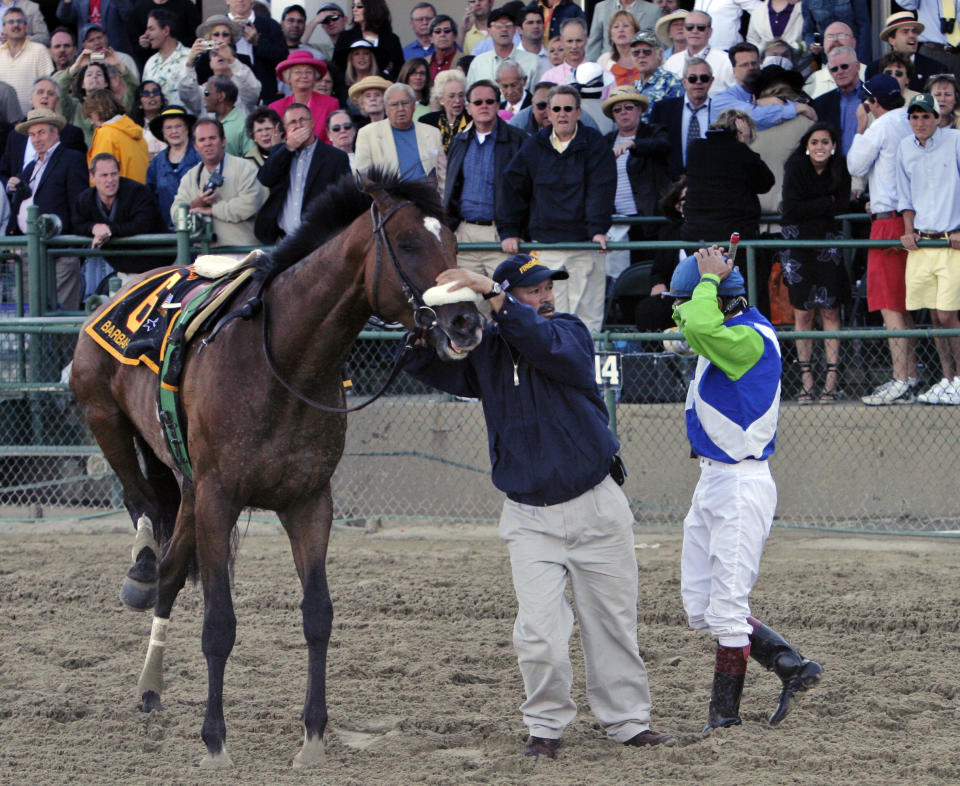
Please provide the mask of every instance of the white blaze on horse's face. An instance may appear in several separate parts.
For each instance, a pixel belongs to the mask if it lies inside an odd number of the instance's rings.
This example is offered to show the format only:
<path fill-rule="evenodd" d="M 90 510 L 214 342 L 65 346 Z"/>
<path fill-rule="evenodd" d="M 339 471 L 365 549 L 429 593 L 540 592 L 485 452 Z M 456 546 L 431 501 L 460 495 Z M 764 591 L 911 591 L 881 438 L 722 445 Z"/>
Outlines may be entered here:
<path fill-rule="evenodd" d="M 443 243 L 441 233 L 442 226 L 440 221 L 433 217 L 428 216 L 423 218 L 423 223 L 428 232 L 434 235 L 442 247 Z"/>

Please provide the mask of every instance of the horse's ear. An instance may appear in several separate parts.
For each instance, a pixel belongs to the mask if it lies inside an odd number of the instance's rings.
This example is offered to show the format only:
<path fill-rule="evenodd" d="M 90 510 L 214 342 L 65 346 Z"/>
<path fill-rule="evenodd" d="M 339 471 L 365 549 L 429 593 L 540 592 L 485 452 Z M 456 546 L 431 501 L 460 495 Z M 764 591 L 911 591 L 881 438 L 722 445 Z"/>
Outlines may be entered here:
<path fill-rule="evenodd" d="M 430 184 L 430 185 L 434 190 L 439 191 L 439 180 L 436 168 L 434 167 L 427 174 L 425 178 L 426 182 Z"/>
<path fill-rule="evenodd" d="M 375 181 L 368 177 L 366 173 L 357 171 L 356 176 L 357 185 L 361 192 L 370 194 L 373 191 L 376 185 Z"/>

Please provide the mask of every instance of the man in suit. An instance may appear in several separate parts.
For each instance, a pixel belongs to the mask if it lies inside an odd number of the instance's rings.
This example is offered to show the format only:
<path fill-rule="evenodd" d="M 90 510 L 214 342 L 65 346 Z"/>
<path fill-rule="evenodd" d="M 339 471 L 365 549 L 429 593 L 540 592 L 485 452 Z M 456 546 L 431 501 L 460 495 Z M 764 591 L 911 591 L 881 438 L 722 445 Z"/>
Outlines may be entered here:
<path fill-rule="evenodd" d="M 656 103 L 651 114 L 651 123 L 666 127 L 671 146 L 668 162 L 669 174 L 672 181 L 676 181 L 685 170 L 687 145 L 692 139 L 705 137 L 710 124 L 715 118 L 711 100 L 708 96 L 713 79 L 712 68 L 703 58 L 691 58 L 685 64 L 683 78 L 685 92 L 683 98 L 665 98 Z"/>
<path fill-rule="evenodd" d="M 914 74 L 909 83 L 909 89 L 919 92 L 924 92 L 926 83 L 929 78 L 944 71 L 944 67 L 939 61 L 918 53 L 919 35 L 925 30 L 924 25 L 919 23 L 911 11 L 899 11 L 887 17 L 885 26 L 880 35 L 880 39 L 888 44 L 892 49 L 909 57 L 914 67 Z M 869 66 L 866 73 L 867 80 L 879 72 L 879 58 Z"/>
<path fill-rule="evenodd" d="M 526 74 L 515 61 L 508 59 L 500 63 L 496 71 L 496 82 L 502 97 L 500 104 L 500 117 L 507 122 L 517 113 L 531 104 L 531 97 L 526 88 L 528 81 Z"/>
<path fill-rule="evenodd" d="M 373 165 L 390 168 L 400 172 L 402 179 L 415 179 L 423 177 L 435 169 L 439 190 L 442 194 L 446 171 L 446 159 L 439 130 L 427 124 L 413 122 L 415 95 L 409 85 L 397 83 L 387 89 L 384 95 L 386 119 L 372 123 L 360 129 L 356 142 L 355 168 L 361 172 Z"/>
<path fill-rule="evenodd" d="M 65 124 L 65 119 L 51 109 L 31 109 L 25 120 L 16 126 L 16 131 L 29 137 L 37 156 L 16 176 L 10 177 L 7 182 L 7 190 L 11 200 L 11 220 L 8 230 L 9 234 L 26 234 L 27 207 L 35 204 L 42 213 L 56 214 L 61 220 L 63 233 L 72 233 L 71 209 L 80 193 L 89 186 L 85 155 L 62 145 L 59 135 Z M 56 261 L 57 300 L 61 308 L 68 310 L 79 309 L 84 288 L 79 259 L 75 257 L 59 257 Z"/>
<path fill-rule="evenodd" d="M 814 100 L 813 107 L 819 120 L 831 123 L 841 134 L 842 152 L 846 155 L 857 132 L 857 110 L 863 99 L 862 84 L 859 77 L 860 68 L 855 49 L 841 46 L 832 49 L 828 57 L 828 70 L 835 83 L 836 88 Z"/>
<path fill-rule="evenodd" d="M 319 140 L 315 134 L 313 117 L 308 107 L 294 102 L 284 111 L 283 121 L 286 132 L 286 140 L 274 147 L 258 174 L 259 181 L 270 191 L 263 209 L 258 213 L 255 224 L 255 234 L 262 243 L 276 243 L 280 238 L 292 234 L 300 226 L 303 213 L 311 201 L 350 170 L 348 156 L 343 152 Z"/>
<path fill-rule="evenodd" d="M 261 84 L 260 103 L 268 104 L 282 97 L 277 88 L 276 66 L 288 57 L 288 51 L 283 31 L 279 24 L 268 16 L 259 16 L 253 12 L 253 0 L 228 0 L 229 17 L 242 26 L 243 34 L 236 44 L 236 53 L 247 55 L 251 60 L 254 74 Z"/>
<path fill-rule="evenodd" d="M 3 154 L 0 158 L 0 179 L 5 180 L 11 176 L 18 173 L 29 163 L 35 159 L 36 153 L 27 135 L 11 130 L 7 138 Z M 50 77 L 39 77 L 35 83 L 30 96 L 31 109 L 47 109 L 56 113 L 59 101 L 59 88 Z M 68 122 L 59 133 L 61 144 L 85 154 L 86 148 L 82 130 Z"/>
<path fill-rule="evenodd" d="M 455 136 L 450 145 L 447 167 L 447 183 L 443 203 L 451 227 L 455 232 L 459 243 L 474 242 L 501 242 L 496 230 L 497 211 L 503 211 L 503 177 L 509 163 L 519 150 L 527 136 L 522 130 L 510 126 L 496 115 L 500 94 L 495 84 L 488 80 L 479 80 L 468 89 L 466 109 L 474 125 Z M 459 266 L 489 277 L 503 259 L 502 252 L 461 252 L 457 253 Z"/>

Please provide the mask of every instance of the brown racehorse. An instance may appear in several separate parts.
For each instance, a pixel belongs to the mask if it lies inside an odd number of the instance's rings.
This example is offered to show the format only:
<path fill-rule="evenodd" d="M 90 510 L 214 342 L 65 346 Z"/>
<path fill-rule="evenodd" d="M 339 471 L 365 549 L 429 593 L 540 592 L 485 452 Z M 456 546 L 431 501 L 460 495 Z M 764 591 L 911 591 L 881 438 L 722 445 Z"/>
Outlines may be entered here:
<path fill-rule="evenodd" d="M 262 308 L 249 319 L 233 319 L 199 352 L 196 339 L 188 349 L 181 386 L 193 480 L 177 470 L 157 417 L 158 376 L 143 365 L 121 365 L 81 331 L 69 382 L 95 437 L 123 487 L 125 505 L 137 529 L 134 560 L 121 594 L 129 606 L 154 610 L 153 628 L 139 687 L 143 712 L 160 708 L 163 649 L 172 606 L 188 575 L 201 578 L 204 597 L 202 648 L 208 667 L 208 697 L 202 736 L 208 750 L 201 767 L 229 766 L 222 696 L 225 666 L 235 641 L 236 621 L 231 598 L 230 565 L 235 524 L 245 506 L 276 511 L 288 536 L 303 590 L 302 619 L 308 650 L 308 682 L 302 718 L 306 736 L 293 766 L 305 766 L 321 759 L 326 721 L 325 671 L 333 614 L 324 563 L 333 516 L 330 480 L 343 452 L 347 415 L 309 406 L 305 397 L 331 408 L 343 408 L 342 367 L 361 328 L 373 313 L 412 329 L 428 317 L 425 337 L 441 358 L 457 361 L 480 342 L 482 320 L 473 303 L 455 303 L 424 310 L 420 297 L 441 270 L 456 265 L 456 239 L 444 224 L 435 188 L 427 181 L 405 182 L 373 170 L 362 186 L 347 177 L 311 205 L 300 229 L 259 263 L 255 282 L 236 299 L 240 304 L 263 283 Z M 265 359 L 268 343 L 276 374 Z"/>

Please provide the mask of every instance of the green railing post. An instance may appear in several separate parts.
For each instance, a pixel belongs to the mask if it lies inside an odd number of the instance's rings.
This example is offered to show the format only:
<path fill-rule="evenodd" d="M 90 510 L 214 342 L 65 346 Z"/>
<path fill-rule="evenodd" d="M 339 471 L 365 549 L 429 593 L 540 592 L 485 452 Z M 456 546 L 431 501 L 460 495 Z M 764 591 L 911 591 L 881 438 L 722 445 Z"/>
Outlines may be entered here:
<path fill-rule="evenodd" d="M 44 316 L 45 310 L 43 302 L 45 290 L 43 284 L 44 278 L 41 261 L 39 216 L 40 212 L 39 207 L 32 205 L 27 208 L 27 231 L 28 277 L 28 289 L 30 313 L 34 318 Z"/>
<path fill-rule="evenodd" d="M 200 241 L 201 251 L 202 254 L 209 254 L 211 245 L 213 241 L 213 235 L 212 218 L 204 216 L 203 219 L 203 227 Z"/>
<path fill-rule="evenodd" d="M 754 306 L 757 302 L 757 282 L 756 259 L 756 249 L 752 246 L 747 246 L 746 251 L 747 285 L 747 290 L 749 305 Z"/>
<path fill-rule="evenodd" d="M 617 396 L 615 390 L 608 389 L 604 391 L 604 397 L 609 415 L 609 426 L 614 436 L 617 436 Z M 614 350 L 614 345 L 610 338 L 610 333 L 605 331 L 601 340 L 601 345 L 604 351 L 610 352 Z"/>
<path fill-rule="evenodd" d="M 191 262 L 191 246 L 188 216 L 188 205 L 185 203 L 178 203 L 175 224 L 175 230 L 177 237 L 177 266 L 188 266 Z"/>

